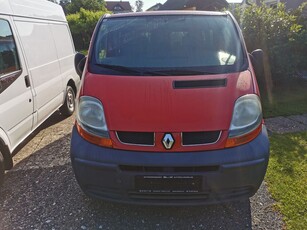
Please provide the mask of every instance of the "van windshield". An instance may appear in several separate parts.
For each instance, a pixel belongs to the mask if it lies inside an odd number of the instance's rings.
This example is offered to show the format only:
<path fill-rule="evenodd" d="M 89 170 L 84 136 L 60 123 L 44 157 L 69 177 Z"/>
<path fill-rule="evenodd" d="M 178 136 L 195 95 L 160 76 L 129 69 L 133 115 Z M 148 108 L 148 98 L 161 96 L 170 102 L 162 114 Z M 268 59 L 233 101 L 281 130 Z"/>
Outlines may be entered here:
<path fill-rule="evenodd" d="M 244 67 L 244 55 L 242 46 L 239 35 L 231 18 L 226 15 L 174 15 L 160 16 L 143 16 L 110 18 L 104 19 L 100 25 L 95 39 L 92 60 L 90 64 L 90 71 L 96 73 L 131 75 L 193 75 L 209 73 L 214 74 L 236 72 L 242 71 Z"/>

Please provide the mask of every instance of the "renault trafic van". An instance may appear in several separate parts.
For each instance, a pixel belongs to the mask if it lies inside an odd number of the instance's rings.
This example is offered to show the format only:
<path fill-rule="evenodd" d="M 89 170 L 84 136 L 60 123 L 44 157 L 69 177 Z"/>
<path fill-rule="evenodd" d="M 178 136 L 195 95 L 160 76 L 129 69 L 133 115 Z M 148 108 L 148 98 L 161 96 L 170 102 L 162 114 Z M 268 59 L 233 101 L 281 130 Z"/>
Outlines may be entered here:
<path fill-rule="evenodd" d="M 4 170 L 12 168 L 12 153 L 15 149 L 27 136 L 53 113 L 60 108 L 63 114 L 69 116 L 74 112 L 75 106 L 75 96 L 79 85 L 80 79 L 75 70 L 74 65 L 74 60 L 75 52 L 69 28 L 61 6 L 44 0 L 1 0 L 0 3 L 0 184 L 3 180 Z"/>
<path fill-rule="evenodd" d="M 240 29 L 232 15 L 227 12 L 162 11 L 154 12 L 106 15 L 99 21 L 93 36 L 87 60 L 80 54 L 76 55 L 78 72 L 84 74 L 78 101 L 76 123 L 72 131 L 71 148 L 71 159 L 74 172 L 81 189 L 89 196 L 113 201 L 157 205 L 203 204 L 223 202 L 235 199 L 248 198 L 256 192 L 263 180 L 267 167 L 269 156 L 269 143 L 266 128 L 263 121 L 260 97 L 255 74 L 261 74 L 262 50 L 257 50 L 248 55 Z"/>

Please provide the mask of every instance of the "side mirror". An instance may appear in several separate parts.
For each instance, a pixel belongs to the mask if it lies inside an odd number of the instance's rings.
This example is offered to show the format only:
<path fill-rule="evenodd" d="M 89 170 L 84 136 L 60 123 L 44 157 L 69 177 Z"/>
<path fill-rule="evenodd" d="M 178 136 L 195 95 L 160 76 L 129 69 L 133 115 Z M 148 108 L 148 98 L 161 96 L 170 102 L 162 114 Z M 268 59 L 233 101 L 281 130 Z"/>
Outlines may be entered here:
<path fill-rule="evenodd" d="M 264 73 L 264 69 L 263 56 L 263 51 L 260 49 L 256 49 L 250 54 L 252 65 L 253 63 L 254 70 L 257 77 L 258 78 L 263 77 Z"/>
<path fill-rule="evenodd" d="M 86 58 L 86 56 L 78 52 L 79 53 L 76 53 L 74 60 L 75 69 L 77 73 L 80 77 L 81 79 L 83 71 L 85 66 Z"/>

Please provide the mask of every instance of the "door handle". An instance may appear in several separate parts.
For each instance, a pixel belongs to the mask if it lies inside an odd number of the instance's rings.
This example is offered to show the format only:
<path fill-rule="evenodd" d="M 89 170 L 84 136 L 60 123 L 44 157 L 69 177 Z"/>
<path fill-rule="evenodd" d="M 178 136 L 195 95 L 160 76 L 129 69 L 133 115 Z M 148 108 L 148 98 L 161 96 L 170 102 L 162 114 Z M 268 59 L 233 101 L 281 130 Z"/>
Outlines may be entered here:
<path fill-rule="evenodd" d="M 25 80 L 25 84 L 27 88 L 30 87 L 30 80 L 28 75 L 27 74 L 24 78 Z"/>

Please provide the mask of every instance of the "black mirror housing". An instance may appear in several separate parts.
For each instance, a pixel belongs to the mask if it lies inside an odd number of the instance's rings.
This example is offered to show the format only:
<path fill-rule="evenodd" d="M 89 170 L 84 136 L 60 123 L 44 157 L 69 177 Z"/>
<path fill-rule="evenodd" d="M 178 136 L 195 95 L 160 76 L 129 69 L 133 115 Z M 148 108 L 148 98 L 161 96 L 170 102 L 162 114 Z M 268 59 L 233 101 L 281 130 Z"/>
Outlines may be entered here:
<path fill-rule="evenodd" d="M 251 60 L 255 73 L 257 77 L 258 78 L 259 78 L 263 77 L 264 73 L 264 69 L 263 56 L 263 51 L 260 49 L 256 49 L 250 54 Z"/>
<path fill-rule="evenodd" d="M 74 62 L 75 68 L 75 69 L 77 73 L 80 77 L 81 79 L 83 71 L 85 66 L 86 58 L 86 56 L 78 52 L 78 53 L 75 54 Z"/>

